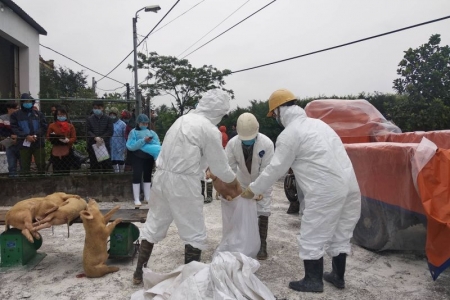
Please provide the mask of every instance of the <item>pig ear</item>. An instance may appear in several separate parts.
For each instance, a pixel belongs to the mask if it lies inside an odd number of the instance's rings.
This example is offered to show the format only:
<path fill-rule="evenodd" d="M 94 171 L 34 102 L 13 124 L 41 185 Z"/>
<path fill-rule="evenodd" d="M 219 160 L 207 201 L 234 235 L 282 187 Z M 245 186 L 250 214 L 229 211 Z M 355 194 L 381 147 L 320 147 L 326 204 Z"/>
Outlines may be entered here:
<path fill-rule="evenodd" d="M 93 219 L 93 215 L 88 212 L 89 211 L 84 210 L 80 212 L 80 215 L 84 216 L 82 217 L 84 218 L 88 220 L 89 220 Z"/>

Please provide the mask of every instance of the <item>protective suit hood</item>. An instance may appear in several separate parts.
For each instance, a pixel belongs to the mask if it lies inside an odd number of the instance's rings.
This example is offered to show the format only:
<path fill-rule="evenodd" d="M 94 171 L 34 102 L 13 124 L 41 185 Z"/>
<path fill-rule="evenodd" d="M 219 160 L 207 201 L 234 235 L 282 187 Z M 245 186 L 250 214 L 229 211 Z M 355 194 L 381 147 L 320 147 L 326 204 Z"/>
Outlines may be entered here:
<path fill-rule="evenodd" d="M 300 119 L 304 119 L 308 118 L 304 110 L 300 107 L 296 105 L 292 105 L 294 106 L 281 106 L 280 109 L 280 119 L 283 126 L 286 127 L 291 123 L 298 118 Z"/>
<path fill-rule="evenodd" d="M 226 92 L 219 89 L 214 89 L 206 92 L 200 100 L 194 112 L 196 114 L 202 115 L 212 122 L 216 126 L 221 120 L 228 112 L 230 108 L 230 96 Z"/>

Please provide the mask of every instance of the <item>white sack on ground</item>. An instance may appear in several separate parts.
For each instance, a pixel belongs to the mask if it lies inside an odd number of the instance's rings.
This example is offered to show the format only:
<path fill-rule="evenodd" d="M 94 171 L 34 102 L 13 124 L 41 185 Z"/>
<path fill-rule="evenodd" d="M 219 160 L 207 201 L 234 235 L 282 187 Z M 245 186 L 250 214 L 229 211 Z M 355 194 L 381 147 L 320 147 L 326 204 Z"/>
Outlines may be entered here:
<path fill-rule="evenodd" d="M 238 252 L 250 257 L 255 258 L 260 248 L 260 240 L 258 224 L 257 209 L 257 204 L 255 200 L 243 198 L 239 196 L 231 201 L 227 201 L 221 197 L 222 219 L 223 224 L 222 231 L 222 239 L 213 256 L 213 258 L 220 252 Z"/>
<path fill-rule="evenodd" d="M 144 273 L 143 277 L 144 285 L 144 289 L 136 292 L 131 296 L 131 300 L 148 300 L 152 299 L 157 300 L 229 300 L 234 299 L 243 300 L 247 299 L 260 300 L 276 300 L 271 291 L 253 274 L 258 270 L 260 266 L 259 262 L 240 253 L 221 252 L 216 255 L 211 264 L 205 264 L 193 261 L 189 264 L 180 266 L 171 272 L 166 274 L 161 274 L 153 272 L 148 268 L 144 268 Z"/>

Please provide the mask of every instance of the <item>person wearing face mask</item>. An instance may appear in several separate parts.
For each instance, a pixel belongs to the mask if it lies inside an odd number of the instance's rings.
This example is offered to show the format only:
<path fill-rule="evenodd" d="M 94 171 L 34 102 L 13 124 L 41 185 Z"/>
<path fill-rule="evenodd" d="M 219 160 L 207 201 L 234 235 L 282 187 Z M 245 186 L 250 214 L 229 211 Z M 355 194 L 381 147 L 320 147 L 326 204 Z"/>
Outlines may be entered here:
<path fill-rule="evenodd" d="M 109 116 L 105 115 L 103 101 L 98 100 L 93 102 L 92 115 L 87 118 L 87 150 L 89 155 L 91 172 L 110 172 L 113 170 L 111 161 L 110 140 L 113 135 L 114 130 L 113 121 Z M 96 155 L 93 147 L 95 144 L 98 147 L 105 146 L 107 153 L 103 154 L 106 156 L 110 157 L 99 162 Z"/>
<path fill-rule="evenodd" d="M 150 195 L 151 179 L 154 162 L 158 157 L 161 147 L 159 138 L 155 132 L 149 129 L 149 119 L 145 114 L 141 114 L 136 118 L 137 127 L 131 131 L 128 136 L 128 140 L 126 144 L 127 149 L 133 153 L 132 167 L 133 171 L 133 177 L 132 186 L 135 206 L 142 206 L 139 198 L 140 192 L 140 183 L 143 178 L 144 202 L 150 202 Z"/>
<path fill-rule="evenodd" d="M 239 182 L 228 164 L 226 154 L 222 146 L 220 132 L 216 126 L 228 112 L 230 108 L 230 97 L 226 92 L 219 89 L 207 91 L 200 100 L 196 108 L 189 113 L 178 118 L 166 133 L 163 145 L 159 156 L 156 162 L 156 171 L 153 178 L 152 191 L 146 223 L 141 228 L 142 243 L 140 247 L 138 261 L 133 277 L 134 284 L 140 284 L 143 279 L 143 266 L 146 266 L 152 252 L 154 244 L 164 240 L 171 223 L 174 221 L 178 229 L 178 233 L 185 245 L 185 264 L 195 261 L 200 261 L 202 250 L 207 249 L 206 238 L 206 231 L 203 213 L 203 199 L 199 182 L 203 178 L 207 167 L 225 183 L 225 187 L 233 191 L 240 190 Z"/>
<path fill-rule="evenodd" d="M 25 93 L 21 95 L 20 105 L 21 105 L 20 109 L 11 114 L 10 119 L 10 123 L 12 131 L 17 137 L 17 144 L 20 150 L 20 155 L 21 173 L 26 174 L 30 173 L 31 162 L 33 156 L 39 174 L 44 174 L 46 161 L 45 152 L 45 136 L 47 129 L 47 123 L 44 115 L 39 111 L 33 110 L 33 106 L 35 101 L 29 94 Z"/>
<path fill-rule="evenodd" d="M 17 136 L 12 132 L 10 121 L 10 117 L 14 112 L 18 110 L 18 104 L 13 100 L 6 103 L 7 112 L 8 113 L 0 116 L 0 138 L 9 139 L 10 145 L 5 146 L 6 148 L 6 157 L 7 159 L 9 176 L 17 176 L 18 166 L 18 162 L 20 162 L 20 152 L 19 146 L 17 143 Z"/>
<path fill-rule="evenodd" d="M 129 133 L 130 133 L 133 128 L 131 124 L 131 114 L 128 110 L 123 110 L 121 114 L 121 117 L 122 121 L 126 124 L 125 135 L 125 139 L 128 140 Z M 132 170 L 132 159 L 133 153 L 127 149 L 126 150 L 125 169 L 126 172 Z"/>
<path fill-rule="evenodd" d="M 360 218 L 361 204 L 361 195 L 352 164 L 340 138 L 330 126 L 320 120 L 307 117 L 305 111 L 300 107 L 296 105 L 296 98 L 290 91 L 282 89 L 274 92 L 269 99 L 269 112 L 267 116 L 275 118 L 279 124 L 285 127 L 277 139 L 275 153 L 270 163 L 261 174 L 241 195 L 246 198 L 253 198 L 263 193 L 267 186 L 271 186 L 291 168 L 295 176 L 297 184 L 304 194 L 305 207 L 301 222 L 300 234 L 298 238 L 300 249 L 299 255 L 304 263 L 305 276 L 302 280 L 289 282 L 289 288 L 304 292 L 323 292 L 323 279 L 341 289 L 345 287 L 344 277 L 346 262 L 346 257 L 351 251 L 350 240 L 357 222 Z M 332 257 L 332 272 L 323 274 L 323 258 L 325 251 Z"/>
<path fill-rule="evenodd" d="M 124 172 L 125 162 L 126 145 L 126 141 L 127 141 L 125 136 L 126 126 L 125 122 L 124 122 L 118 118 L 118 109 L 115 107 L 111 107 L 110 112 L 109 110 L 109 115 L 113 122 L 113 126 L 114 130 L 113 135 L 111 139 L 111 160 L 113 168 L 115 173 Z"/>
<path fill-rule="evenodd" d="M 250 113 L 243 113 L 238 118 L 236 127 L 237 135 L 229 141 L 226 147 L 228 162 L 233 171 L 236 172 L 237 178 L 244 190 L 263 172 L 272 159 L 274 152 L 274 144 L 268 137 L 259 132 L 259 124 L 255 116 Z M 257 211 L 259 231 L 261 246 L 259 251 L 256 257 L 260 260 L 267 260 L 267 241 L 268 223 L 271 212 L 272 185 L 268 185 L 266 189 L 261 193 L 265 196 L 261 200 L 257 202 Z M 222 201 L 222 205 L 229 205 L 229 204 Z"/>
<path fill-rule="evenodd" d="M 73 164 L 73 158 L 72 147 L 76 140 L 76 131 L 74 126 L 69 121 L 67 112 L 64 108 L 58 107 L 54 114 L 54 122 L 50 124 L 47 130 L 47 138 L 52 144 L 51 160 L 53 167 L 53 173 L 70 173 L 70 168 Z"/>

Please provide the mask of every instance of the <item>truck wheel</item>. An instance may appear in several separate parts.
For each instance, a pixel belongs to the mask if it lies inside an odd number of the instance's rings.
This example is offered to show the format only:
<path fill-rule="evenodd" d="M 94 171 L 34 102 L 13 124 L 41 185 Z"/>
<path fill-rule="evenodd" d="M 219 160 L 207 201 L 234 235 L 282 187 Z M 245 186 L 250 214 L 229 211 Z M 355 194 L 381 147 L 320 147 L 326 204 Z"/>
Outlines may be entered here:
<path fill-rule="evenodd" d="M 295 178 L 293 174 L 289 174 L 285 177 L 284 182 L 284 188 L 285 194 L 287 198 L 290 202 L 295 202 L 298 200 L 297 195 L 297 191 L 295 182 Z"/>
<path fill-rule="evenodd" d="M 361 216 L 355 228 L 353 235 L 354 241 L 359 245 L 365 248 L 372 250 L 381 250 L 387 243 L 389 239 L 388 231 L 386 225 L 387 223 L 385 218 L 386 216 L 381 206 L 376 203 L 370 202 L 363 197 L 361 200 Z"/>

